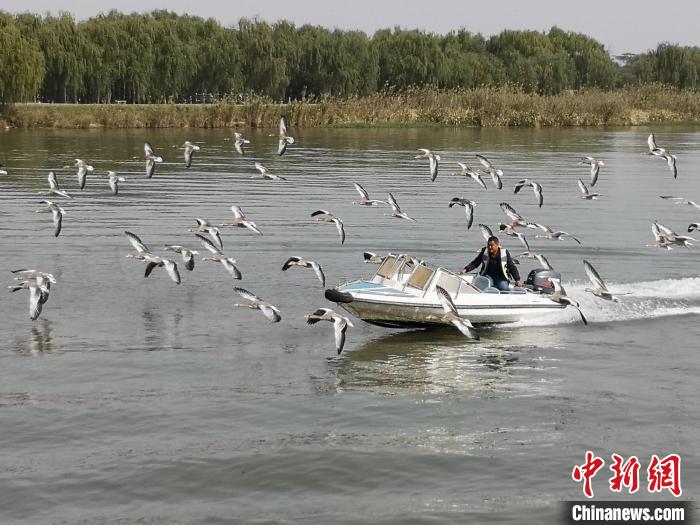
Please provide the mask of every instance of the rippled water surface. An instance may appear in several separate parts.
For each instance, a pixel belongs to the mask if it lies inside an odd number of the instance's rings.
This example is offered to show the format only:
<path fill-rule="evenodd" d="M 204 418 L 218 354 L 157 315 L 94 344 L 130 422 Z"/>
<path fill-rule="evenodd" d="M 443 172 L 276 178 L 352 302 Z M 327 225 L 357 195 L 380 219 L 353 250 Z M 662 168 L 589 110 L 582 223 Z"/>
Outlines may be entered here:
<path fill-rule="evenodd" d="M 700 218 L 700 210 L 662 200 L 659 195 L 681 195 L 700 201 L 700 130 L 689 128 L 655 129 L 658 142 L 678 155 L 678 179 L 674 181 L 664 161 L 644 155 L 649 129 L 463 130 L 429 129 L 289 129 L 297 141 L 282 158 L 275 154 L 275 139 L 266 131 L 249 133 L 252 142 L 244 158 L 234 153 L 227 130 L 85 131 L 15 131 L 0 133 L 0 160 L 9 174 L 0 176 L 0 274 L 9 286 L 13 269 L 30 267 L 53 272 L 58 280 L 39 320 L 30 321 L 26 291 L 0 295 L 0 510 L 2 522 L 49 523 L 376 523 L 552 522 L 559 501 L 583 497 L 569 474 L 585 453 L 638 455 L 644 469 L 650 456 L 677 452 L 683 457 L 683 499 L 696 499 L 700 483 L 698 353 L 700 290 L 698 247 L 668 251 L 648 248 L 654 218 L 680 233 Z M 371 274 L 377 268 L 362 263 L 362 251 L 409 253 L 450 268 L 461 268 L 484 243 L 477 227 L 466 231 L 463 211 L 446 207 L 453 195 L 478 201 L 474 220 L 493 226 L 504 218 L 497 204 L 506 199 L 527 219 L 575 234 L 583 243 L 531 240 L 532 247 L 546 254 L 590 320 L 588 328 L 577 322 L 575 312 L 481 331 L 481 342 L 469 342 L 454 330 L 394 331 L 356 322 L 343 353 L 336 357 L 331 323 L 307 326 L 302 315 L 329 304 L 311 270 L 279 271 L 287 256 L 300 255 L 320 262 L 330 286 Z M 244 279 L 234 282 L 220 265 L 198 260 L 194 272 L 183 270 L 179 287 L 160 268 L 144 280 L 142 263 L 124 257 L 132 250 L 123 232 L 132 231 L 157 252 L 164 244 L 184 244 L 204 252 L 188 229 L 197 217 L 228 223 L 232 204 L 240 205 L 265 235 L 239 229 L 223 231 L 224 252 L 236 259 Z M 473 152 L 486 153 L 504 172 L 504 190 L 483 190 L 464 178 L 450 175 L 459 160 L 474 165 Z M 62 234 L 54 239 L 50 214 L 36 214 L 50 168 L 74 199 L 60 201 L 66 212 Z M 374 198 L 384 199 L 390 190 L 415 223 L 384 217 L 388 209 L 358 207 L 352 181 L 362 184 Z M 243 286 L 281 308 L 282 322 L 272 325 L 257 311 L 235 308 L 234 285 Z M 585 293 L 584 257 L 591 261 L 616 292 L 632 292 L 613 305 Z M 589 153 L 606 161 L 595 189 L 604 195 L 597 201 L 579 200 L 576 178 L 588 181 L 588 169 L 576 161 Z M 333 224 L 315 223 L 308 214 L 322 207 L 344 219 L 348 239 L 342 246 Z M 145 139 L 165 158 L 152 180 L 146 179 L 141 158 Z M 431 147 L 442 155 L 439 179 L 431 184 L 426 159 L 413 160 L 418 147 Z M 514 183 L 524 176 L 543 184 L 545 203 L 540 210 L 529 188 L 514 196 Z M 81 192 L 74 171 L 63 168 L 79 157 L 96 166 Z M 188 139 L 202 146 L 189 170 L 184 168 L 177 146 Z M 127 178 L 116 198 L 98 175 L 114 169 Z M 257 176 L 253 163 L 258 160 L 287 181 L 264 181 Z M 596 496 L 612 499 L 607 472 L 594 479 Z M 503 243 L 516 253 L 521 247 L 508 237 Z M 634 498 L 653 499 L 646 491 L 642 489 Z M 521 274 L 535 266 L 524 259 Z"/>

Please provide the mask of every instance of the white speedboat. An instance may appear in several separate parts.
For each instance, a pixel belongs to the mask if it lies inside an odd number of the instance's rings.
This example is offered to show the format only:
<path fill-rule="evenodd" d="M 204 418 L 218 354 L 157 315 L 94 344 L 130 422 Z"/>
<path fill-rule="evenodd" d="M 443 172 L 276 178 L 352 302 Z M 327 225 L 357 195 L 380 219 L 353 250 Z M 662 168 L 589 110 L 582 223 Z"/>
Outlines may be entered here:
<path fill-rule="evenodd" d="M 491 286 L 491 280 L 487 277 L 476 275 L 458 275 L 446 269 L 433 266 L 406 256 L 389 255 L 384 258 L 375 275 L 369 280 L 355 280 L 326 291 L 325 296 L 352 314 L 369 323 L 387 327 L 415 327 L 435 325 L 435 317 L 444 313 L 436 291 L 436 285 L 448 291 L 460 315 L 475 325 L 513 322 L 561 310 L 567 306 L 551 300 L 547 295 L 554 291 L 551 279 L 561 279 L 558 273 L 542 269 L 531 271 L 525 287 L 512 287 L 508 292 L 502 292 Z"/>

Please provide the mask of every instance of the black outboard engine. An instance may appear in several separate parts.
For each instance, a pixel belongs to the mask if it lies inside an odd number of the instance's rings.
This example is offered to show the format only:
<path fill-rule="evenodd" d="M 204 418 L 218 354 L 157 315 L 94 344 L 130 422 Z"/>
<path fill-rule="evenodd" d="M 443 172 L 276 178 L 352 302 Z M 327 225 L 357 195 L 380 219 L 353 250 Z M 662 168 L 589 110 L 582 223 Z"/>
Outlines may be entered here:
<path fill-rule="evenodd" d="M 543 293 L 554 293 L 554 288 L 553 279 L 561 280 L 561 273 L 554 271 L 540 268 L 533 270 L 529 273 L 525 284 L 533 290 L 542 292 Z"/>

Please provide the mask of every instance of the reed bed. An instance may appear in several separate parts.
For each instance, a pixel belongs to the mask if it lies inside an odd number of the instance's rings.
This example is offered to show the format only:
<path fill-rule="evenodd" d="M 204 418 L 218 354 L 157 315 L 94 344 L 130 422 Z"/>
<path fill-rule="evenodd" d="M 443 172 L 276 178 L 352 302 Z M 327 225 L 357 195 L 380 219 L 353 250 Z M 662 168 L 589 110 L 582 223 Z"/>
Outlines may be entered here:
<path fill-rule="evenodd" d="M 197 127 L 205 128 L 240 127 L 276 127 L 280 115 L 286 115 L 292 125 L 304 127 L 333 126 L 381 126 L 430 125 L 464 127 L 556 127 L 579 126 L 622 126 L 677 122 L 700 122 L 700 93 L 656 85 L 609 90 L 587 89 L 548 96 L 526 93 L 513 87 L 467 89 L 446 91 L 422 88 L 395 92 L 382 92 L 359 98 L 341 99 L 327 98 L 319 102 L 303 101 L 280 104 L 264 98 L 254 98 L 244 103 L 223 102 L 205 105 L 155 104 L 147 105 L 125 105 L 19 104 L 5 108 L 2 117 L 7 126 L 22 128 L 146 128 Z"/>

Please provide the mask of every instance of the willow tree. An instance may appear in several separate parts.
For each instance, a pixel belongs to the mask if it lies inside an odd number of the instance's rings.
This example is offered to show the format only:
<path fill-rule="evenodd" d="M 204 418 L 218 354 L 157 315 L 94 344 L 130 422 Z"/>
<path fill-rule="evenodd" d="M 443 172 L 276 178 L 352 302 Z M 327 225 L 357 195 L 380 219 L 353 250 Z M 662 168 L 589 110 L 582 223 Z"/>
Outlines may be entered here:
<path fill-rule="evenodd" d="M 39 91 L 44 74 L 44 59 L 38 44 L 34 39 L 24 36 L 12 16 L 0 12 L 0 105 L 16 102 L 30 101 L 34 99 Z"/>

